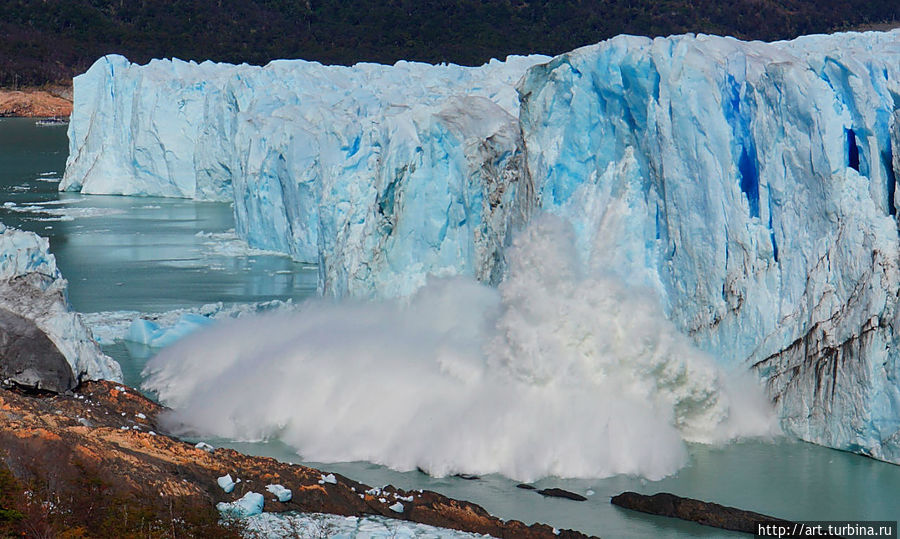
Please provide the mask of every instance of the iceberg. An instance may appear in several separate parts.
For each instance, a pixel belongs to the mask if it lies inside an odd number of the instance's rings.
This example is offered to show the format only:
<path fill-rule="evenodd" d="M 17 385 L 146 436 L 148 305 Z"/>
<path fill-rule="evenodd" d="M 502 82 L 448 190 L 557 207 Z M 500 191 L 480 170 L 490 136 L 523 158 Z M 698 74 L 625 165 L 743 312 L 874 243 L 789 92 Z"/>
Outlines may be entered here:
<path fill-rule="evenodd" d="M 122 382 L 122 372 L 118 364 L 102 352 L 78 313 L 70 311 L 66 298 L 67 281 L 62 277 L 57 267 L 54 255 L 50 253 L 48 240 L 33 233 L 10 228 L 0 223 L 0 310 L 30 321 L 49 339 L 65 360 L 71 370 L 70 380 L 54 390 L 62 391 L 76 387 L 80 381 L 103 379 Z M 19 376 L 13 376 L 14 381 L 28 386 L 42 383 L 26 370 Z M 4 335 L 4 341 L 9 337 Z"/>
<path fill-rule="evenodd" d="M 507 247 L 534 215 L 547 212 L 571 224 L 580 271 L 616 277 L 630 287 L 651 292 L 675 327 L 719 363 L 756 370 L 776 405 L 786 430 L 804 440 L 900 463 L 900 361 L 895 327 L 900 329 L 896 178 L 900 164 L 900 31 L 811 36 L 768 44 L 697 34 L 654 39 L 624 35 L 553 58 L 513 58 L 476 68 L 400 63 L 394 66 L 330 67 L 308 62 L 280 61 L 261 67 L 158 61 L 139 67 L 118 56 L 103 58 L 75 81 L 75 108 L 69 128 L 71 152 L 61 188 L 91 193 L 150 194 L 234 201 L 237 233 L 255 247 L 282 251 L 319 266 L 319 289 L 324 295 L 374 297 L 411 296 L 431 276 L 468 275 L 495 286 L 508 274 Z"/>

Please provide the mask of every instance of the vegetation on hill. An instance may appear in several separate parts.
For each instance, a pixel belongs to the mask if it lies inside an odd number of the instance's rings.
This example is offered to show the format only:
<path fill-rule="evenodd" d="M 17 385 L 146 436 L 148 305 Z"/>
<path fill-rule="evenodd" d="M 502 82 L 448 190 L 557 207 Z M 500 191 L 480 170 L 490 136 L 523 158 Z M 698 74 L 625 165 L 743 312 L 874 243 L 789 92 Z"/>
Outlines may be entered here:
<path fill-rule="evenodd" d="M 555 54 L 623 33 L 657 36 L 688 32 L 724 34 L 747 39 L 774 40 L 877 23 L 900 20 L 900 3 L 894 0 L 580 0 L 322 0 L 8 0 L 0 3 L 0 86 L 33 85 L 64 81 L 82 71 L 103 54 L 119 53 L 140 64 L 156 57 L 262 64 L 277 58 L 301 58 L 348 65 L 362 60 L 389 63 L 402 59 L 475 65 L 494 57 L 535 52 Z"/>

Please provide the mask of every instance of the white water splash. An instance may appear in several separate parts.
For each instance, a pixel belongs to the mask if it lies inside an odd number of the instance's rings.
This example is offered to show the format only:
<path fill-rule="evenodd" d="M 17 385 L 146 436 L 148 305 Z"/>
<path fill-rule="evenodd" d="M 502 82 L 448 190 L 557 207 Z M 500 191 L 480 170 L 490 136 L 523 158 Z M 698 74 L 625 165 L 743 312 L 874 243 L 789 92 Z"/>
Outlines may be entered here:
<path fill-rule="evenodd" d="M 499 473 L 521 481 L 547 476 L 602 477 L 623 473 L 655 479 L 673 473 L 687 462 L 684 441 L 719 442 L 742 436 L 770 435 L 776 427 L 773 414 L 756 384 L 726 374 L 665 319 L 654 297 L 612 278 L 581 273 L 568 224 L 541 217 L 510 247 L 508 278 L 495 290 L 462 278 L 433 280 L 407 301 L 329 303 L 321 300 L 306 303 L 297 314 L 253 317 L 222 324 L 188 338 L 161 353 L 148 364 L 146 386 L 175 410 L 168 420 L 182 432 L 249 440 L 278 438 L 295 448 L 304 458 L 317 461 L 370 461 L 401 470 L 422 468 L 435 475 Z"/>

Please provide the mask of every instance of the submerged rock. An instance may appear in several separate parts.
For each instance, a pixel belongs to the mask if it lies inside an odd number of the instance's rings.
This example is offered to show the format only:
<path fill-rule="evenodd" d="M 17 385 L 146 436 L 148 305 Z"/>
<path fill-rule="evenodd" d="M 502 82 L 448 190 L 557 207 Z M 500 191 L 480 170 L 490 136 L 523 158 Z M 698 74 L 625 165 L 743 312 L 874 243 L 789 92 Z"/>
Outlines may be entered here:
<path fill-rule="evenodd" d="M 695 522 L 704 525 L 723 529 L 756 534 L 759 524 L 768 525 L 791 525 L 791 522 L 753 512 L 689 498 L 685 498 L 668 493 L 660 493 L 653 495 L 645 495 L 633 492 L 626 492 L 612 498 L 610 503 L 624 508 L 651 514 L 676 518 Z"/>
<path fill-rule="evenodd" d="M 576 501 L 585 501 L 588 499 L 581 495 L 563 489 L 557 488 L 551 488 L 547 489 L 543 489 L 538 491 L 538 493 L 546 497 L 551 497 L 562 498 L 571 500 Z"/>

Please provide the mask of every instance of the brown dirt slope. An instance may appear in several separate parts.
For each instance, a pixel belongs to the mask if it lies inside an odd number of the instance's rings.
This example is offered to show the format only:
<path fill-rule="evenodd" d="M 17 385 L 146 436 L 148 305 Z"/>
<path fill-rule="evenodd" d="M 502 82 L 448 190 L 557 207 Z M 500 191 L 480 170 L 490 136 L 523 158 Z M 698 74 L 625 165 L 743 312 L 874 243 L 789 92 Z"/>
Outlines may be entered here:
<path fill-rule="evenodd" d="M 367 493 L 370 487 L 336 474 L 336 483 L 324 482 L 321 470 L 279 462 L 274 459 L 248 456 L 229 449 L 207 451 L 164 434 L 156 419 L 164 409 L 131 389 L 106 382 L 84 383 L 73 395 L 34 395 L 11 389 L 0 389 L 0 491 L 6 470 L 36 504 L 5 507 L 0 497 L 0 525 L 7 510 L 12 511 L 14 524 L 50 522 L 68 529 L 84 529 L 84 536 L 206 536 L 216 525 L 215 503 L 236 500 L 250 490 L 266 494 L 265 511 L 287 511 L 322 512 L 348 516 L 379 515 L 501 537 L 531 538 L 586 537 L 578 532 L 563 531 L 557 536 L 549 526 L 501 520 L 490 515 L 481 507 L 432 492 L 405 491 L 387 486 L 377 496 Z M 293 491 L 293 500 L 281 504 L 265 492 L 266 485 L 278 483 Z M 227 495 L 215 481 L 226 473 L 242 480 L 233 492 Z M 407 497 L 401 515 L 388 509 L 400 497 Z M 217 530 L 214 535 L 224 536 L 228 530 Z"/>
<path fill-rule="evenodd" d="M 72 101 L 53 94 L 45 90 L 29 89 L 20 91 L 8 90 L 0 90 L 0 117 L 68 117 L 72 110 Z"/>

